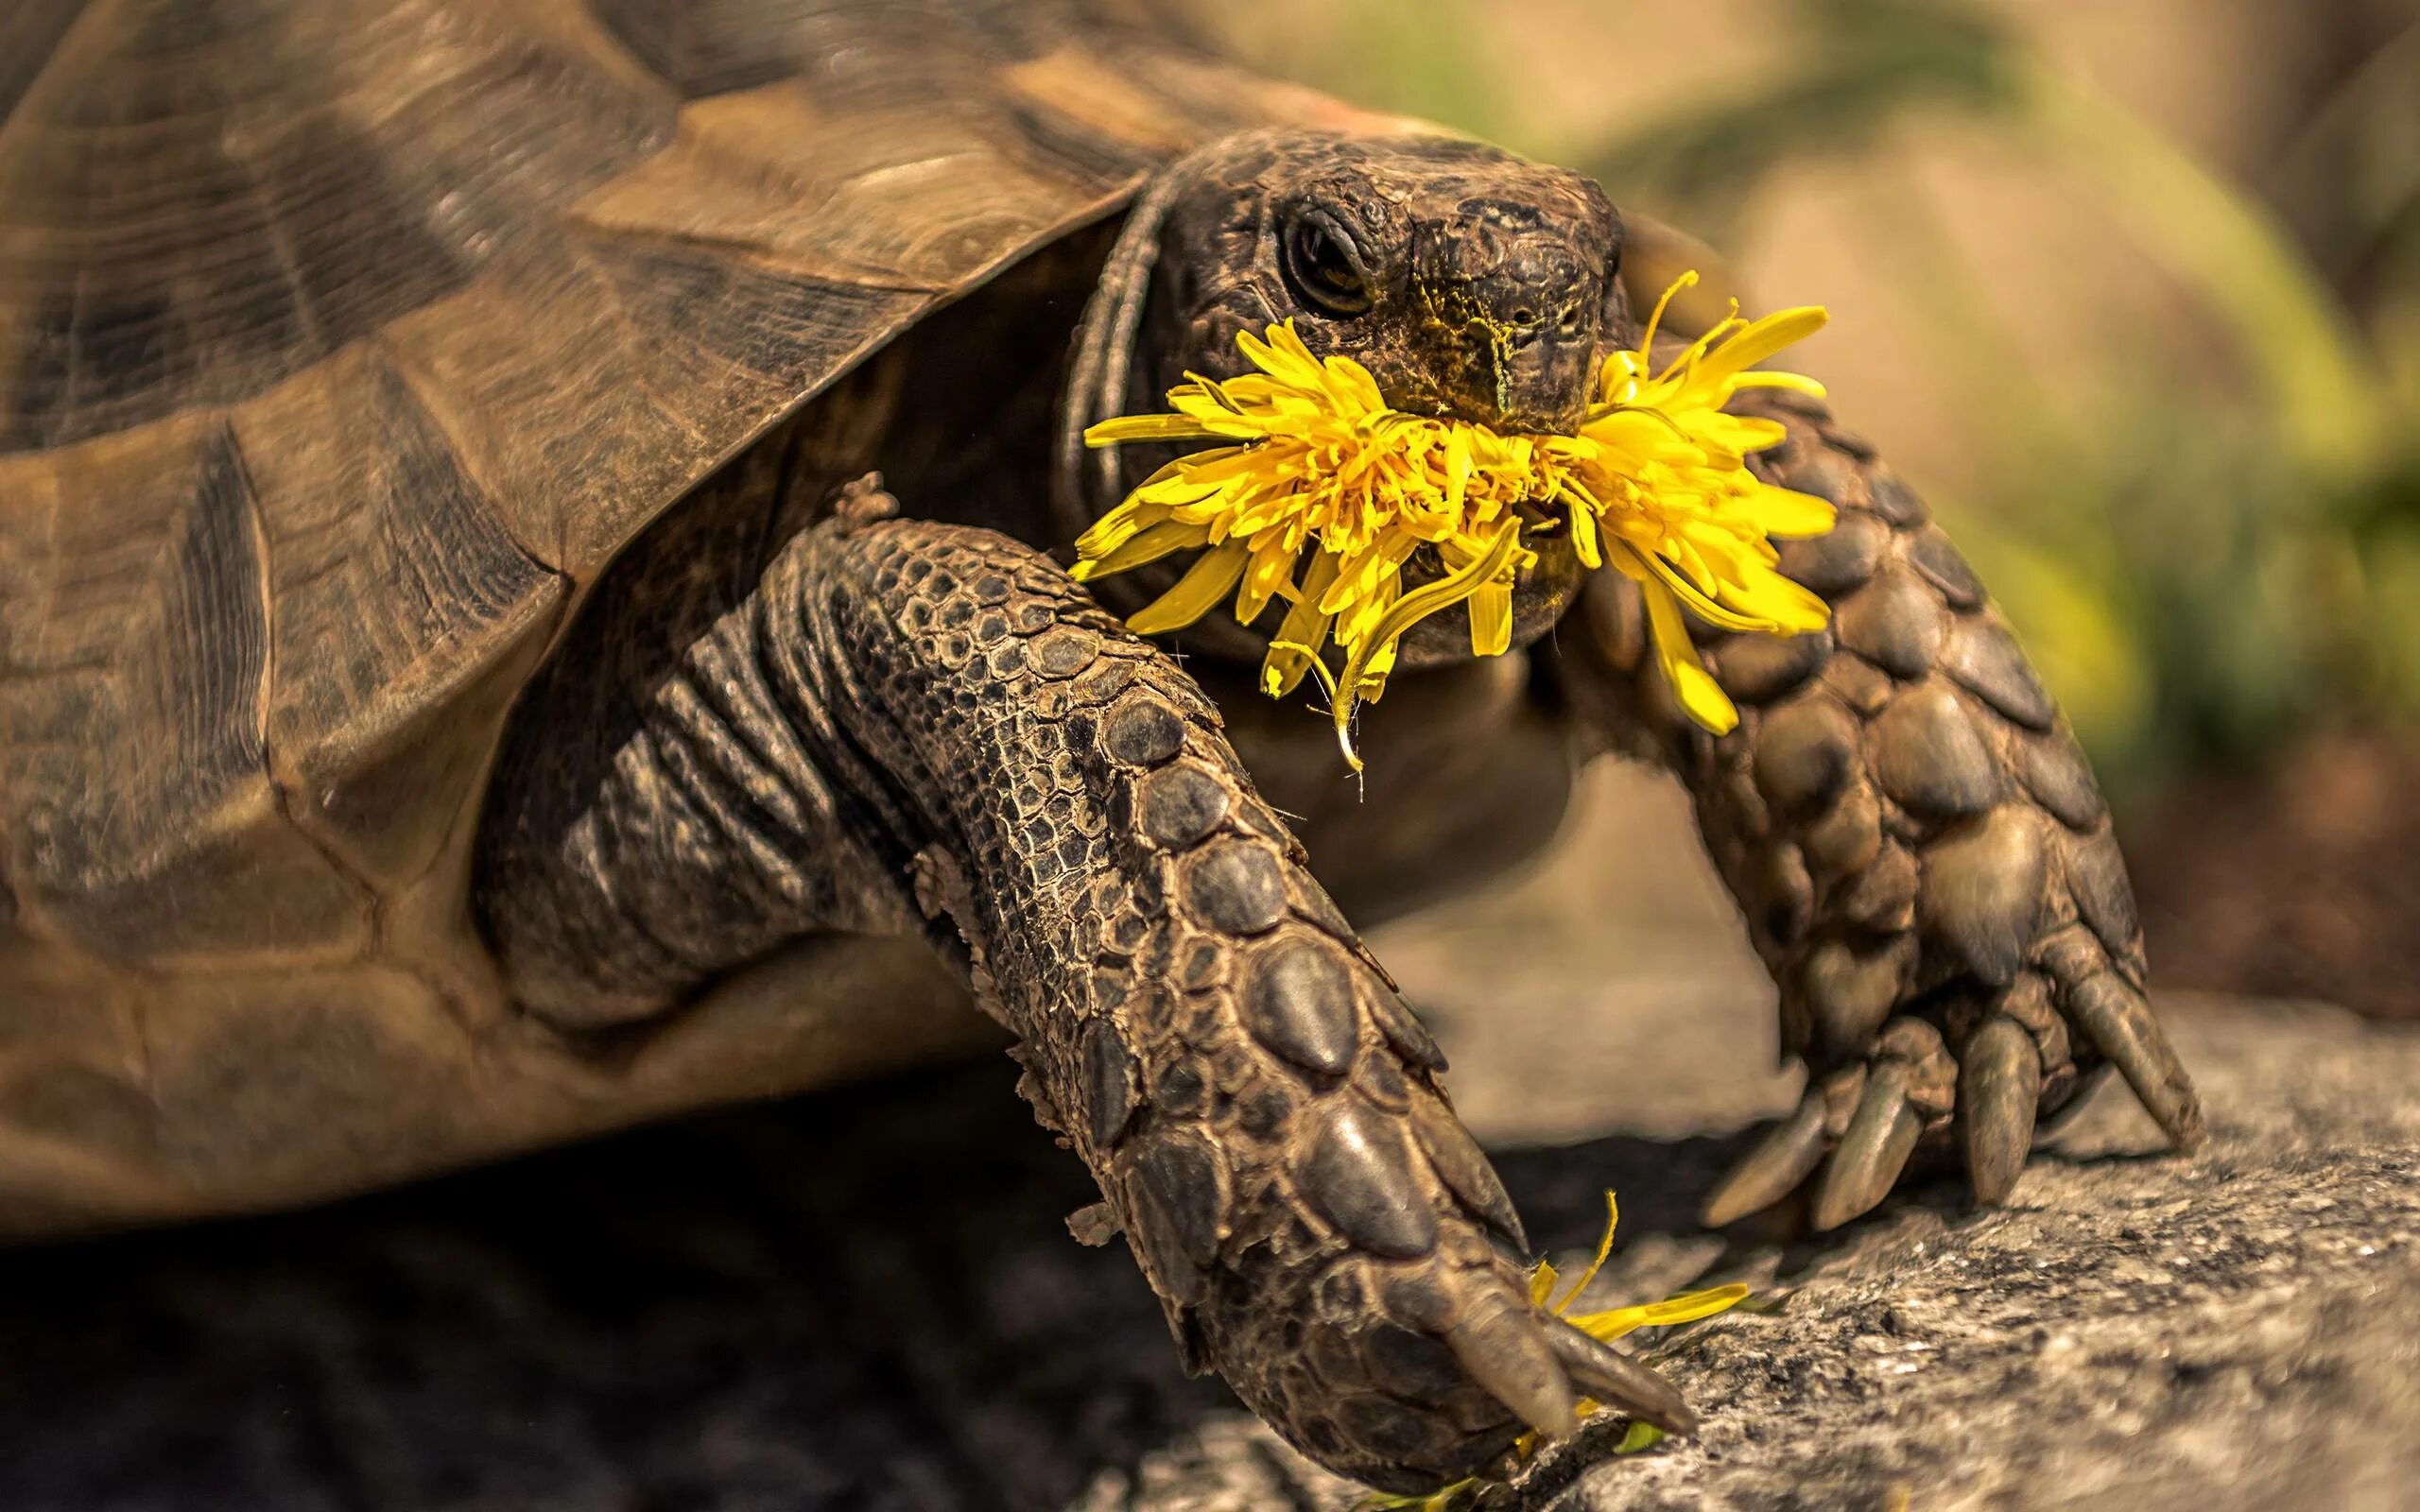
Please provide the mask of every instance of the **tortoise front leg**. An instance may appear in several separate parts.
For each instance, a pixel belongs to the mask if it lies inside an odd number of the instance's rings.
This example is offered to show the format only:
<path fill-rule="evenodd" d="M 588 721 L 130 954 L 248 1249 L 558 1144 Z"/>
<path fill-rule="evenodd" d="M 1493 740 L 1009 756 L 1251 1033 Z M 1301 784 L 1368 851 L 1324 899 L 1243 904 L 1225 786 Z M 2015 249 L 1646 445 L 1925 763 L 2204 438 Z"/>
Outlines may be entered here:
<path fill-rule="evenodd" d="M 1796 637 L 1716 636 L 1705 646 L 1706 664 L 1741 711 L 1737 730 L 1715 739 L 1682 717 L 1645 642 L 1636 586 L 1608 575 L 1589 587 L 1586 635 L 1565 635 L 1577 703 L 1621 745 L 1664 762 L 1690 787 L 1708 847 L 1779 988 L 1784 1045 L 1808 1063 L 1806 1101 L 1708 1199 L 1706 1222 L 1720 1225 L 1781 1198 L 1824 1166 L 1811 1213 L 1827 1229 L 1870 1210 L 1890 1191 L 1921 1140 L 1954 1128 L 1979 1201 L 2004 1200 L 2025 1160 L 2037 1121 L 2074 1096 L 2081 1073 L 2104 1060 L 2120 1071 L 2173 1142 L 2187 1147 L 2201 1137 L 2199 1100 L 2145 1005 L 2142 942 L 2128 881 L 2097 785 L 2063 720 L 1971 571 L 1914 494 L 1813 402 L 1765 389 L 1740 396 L 1739 406 L 1784 421 L 1789 439 L 1753 461 L 1764 477 L 1839 505 L 1838 524 L 1824 538 L 1784 543 L 1781 568 L 1834 606 L 1830 629 Z"/>
<path fill-rule="evenodd" d="M 860 490 L 834 519 L 793 541 L 664 682 L 709 690 L 644 718 L 630 755 L 548 766 L 539 783 L 596 782 L 587 799 L 542 798 L 525 812 L 610 815 L 610 837 L 572 847 L 536 839 L 560 826 L 503 818 L 490 873 L 522 902 L 494 934 L 514 980 L 553 985 L 622 973 L 608 929 L 565 930 L 562 919 L 673 919 L 693 971 L 708 920 L 718 918 L 737 958 L 821 921 L 833 895 L 798 858 L 805 846 L 845 844 L 929 918 L 947 920 L 978 1002 L 1017 1036 L 1025 1095 L 1098 1177 L 1111 1224 L 1124 1231 L 1192 1366 L 1216 1368 L 1288 1438 L 1333 1469 L 1380 1486 L 1419 1491 L 1488 1467 L 1524 1428 L 1568 1429 L 1580 1389 L 1677 1431 L 1693 1419 L 1666 1382 L 1530 1304 L 1517 1218 L 1490 1165 L 1452 1113 L 1437 1076 L 1443 1062 L 1236 761 L 1211 702 L 1169 658 L 1125 630 L 1045 557 L 990 531 L 890 518 L 888 495 Z M 745 886 L 699 876 L 685 835 L 744 834 L 720 866 Z"/>

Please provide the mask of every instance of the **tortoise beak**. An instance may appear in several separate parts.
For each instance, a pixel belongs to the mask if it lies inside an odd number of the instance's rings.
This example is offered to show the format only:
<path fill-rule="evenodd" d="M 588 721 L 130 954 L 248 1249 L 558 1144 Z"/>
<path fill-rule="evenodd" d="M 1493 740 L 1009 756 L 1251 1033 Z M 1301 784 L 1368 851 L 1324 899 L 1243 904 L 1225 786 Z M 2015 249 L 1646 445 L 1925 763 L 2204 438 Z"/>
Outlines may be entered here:
<path fill-rule="evenodd" d="M 1604 268 L 1559 230 L 1506 231 L 1529 218 L 1517 205 L 1496 215 L 1426 231 L 1415 247 L 1412 301 L 1417 311 L 1417 372 L 1404 374 L 1406 408 L 1457 418 L 1506 432 L 1570 432 L 1579 425 L 1592 393 L 1605 288 Z"/>
<path fill-rule="evenodd" d="M 1429 404 L 1438 413 L 1507 433 L 1572 434 L 1583 420 L 1593 387 L 1596 334 L 1592 326 L 1581 339 L 1553 329 L 1473 319 L 1458 331 L 1443 335 L 1439 344 L 1444 359 L 1438 364 L 1438 385 Z"/>
<path fill-rule="evenodd" d="M 1568 530 L 1560 526 L 1561 511 L 1549 511 L 1531 502 L 1516 507 L 1536 527 L 1525 531 L 1522 543 L 1536 554 L 1537 560 L 1518 572 L 1513 590 L 1511 649 L 1518 649 L 1537 641 L 1559 621 L 1576 599 L 1587 574 L 1573 546 Z M 1398 664 L 1408 670 L 1470 660 L 1473 654 L 1466 616 L 1458 611 L 1436 613 L 1416 623 L 1398 644 Z M 1423 549 L 1407 562 L 1404 571 L 1406 592 L 1443 577 L 1446 568 L 1433 549 Z"/>

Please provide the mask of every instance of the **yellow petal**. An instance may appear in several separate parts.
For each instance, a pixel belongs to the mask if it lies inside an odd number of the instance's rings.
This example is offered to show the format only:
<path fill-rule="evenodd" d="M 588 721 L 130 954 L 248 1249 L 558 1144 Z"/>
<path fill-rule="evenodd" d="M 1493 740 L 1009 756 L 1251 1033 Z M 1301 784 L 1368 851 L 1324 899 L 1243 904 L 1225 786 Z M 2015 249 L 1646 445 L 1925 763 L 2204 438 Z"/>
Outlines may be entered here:
<path fill-rule="evenodd" d="M 1788 438 L 1788 428 L 1779 421 L 1754 416 L 1739 416 L 1719 411 L 1704 414 L 1691 429 L 1702 438 L 1716 439 L 1729 452 L 1741 455 L 1753 455 L 1780 443 Z"/>
<path fill-rule="evenodd" d="M 1080 556 L 1097 557 L 1115 549 L 1139 531 L 1165 519 L 1167 511 L 1156 506 L 1131 500 L 1113 508 L 1079 536 L 1077 548 Z"/>
<path fill-rule="evenodd" d="M 1770 616 L 1740 612 L 1718 601 L 1682 571 L 1676 563 L 1660 553 L 1638 554 L 1652 577 L 1675 602 L 1675 611 L 1682 605 L 1715 627 L 1739 632 L 1769 632 L 1777 627 Z M 1818 617 L 1812 625 L 1788 627 L 1791 628 L 1820 628 L 1825 620 Z M 1785 579 L 1775 578 L 1776 582 L 1798 588 Z M 1804 612 L 1794 605 L 1785 605 L 1795 612 Z M 1815 606 L 1822 606 L 1822 600 L 1809 596 Z M 1676 547 L 1685 547 L 1687 542 L 1675 542 Z"/>
<path fill-rule="evenodd" d="M 1695 285 L 1701 277 L 1693 268 L 1683 272 L 1660 296 L 1643 330 L 1637 350 L 1643 369 L 1651 365 L 1653 341 L 1670 301 L 1683 291 Z"/>
<path fill-rule="evenodd" d="M 1559 1277 L 1556 1268 L 1549 1261 L 1541 1260 L 1531 1273 L 1530 1281 L 1530 1298 L 1534 1306 L 1545 1307 Z"/>
<path fill-rule="evenodd" d="M 1100 555 L 1078 561 L 1071 574 L 1080 582 L 1123 572 L 1183 549 L 1202 544 L 1206 539 L 1205 526 L 1166 520 L 1137 532 Z"/>
<path fill-rule="evenodd" d="M 1194 416 L 1178 412 L 1112 418 L 1088 426 L 1083 436 L 1087 447 L 1097 448 L 1145 440 L 1179 440 L 1214 438 L 1218 433 Z"/>
<path fill-rule="evenodd" d="M 1321 596 L 1335 578 L 1341 559 L 1332 553 L 1322 551 L 1314 556 L 1293 605 L 1283 621 L 1263 663 L 1263 691 L 1276 697 L 1290 694 L 1313 662 L 1327 639 L 1332 616 L 1319 609 Z"/>
<path fill-rule="evenodd" d="M 1751 323 L 1707 354 L 1698 369 L 1702 380 L 1726 379 L 1820 331 L 1828 320 L 1828 311 L 1817 305 L 1776 311 Z"/>
<path fill-rule="evenodd" d="M 1141 635 L 1160 634 L 1190 625 L 1216 605 L 1234 586 L 1242 574 L 1248 558 L 1247 548 L 1235 542 L 1204 552 L 1172 589 L 1128 622 L 1129 628 Z"/>
<path fill-rule="evenodd" d="M 1364 679 L 1378 672 L 1379 657 L 1391 663 L 1395 642 L 1417 621 L 1469 597 L 1479 585 L 1504 572 L 1517 545 L 1521 524 L 1515 520 L 1501 526 L 1487 555 L 1466 567 L 1403 595 L 1348 648 L 1348 659 L 1334 715 L 1340 743 L 1349 765 L 1357 772 L 1362 766 L 1350 743 L 1350 722 L 1354 702 Z"/>
<path fill-rule="evenodd" d="M 1238 333 L 1237 343 L 1246 357 L 1272 378 L 1297 388 L 1317 391 L 1322 389 L 1322 375 L 1318 363 L 1302 341 L 1289 319 L 1268 328 L 1265 340 L 1254 336 L 1249 330 Z"/>
<path fill-rule="evenodd" d="M 1829 620 L 1829 608 L 1819 595 L 1759 562 L 1752 564 L 1741 561 L 1737 578 L 1726 582 L 1722 597 L 1759 631 L 1798 634 L 1822 628 Z"/>
<path fill-rule="evenodd" d="M 1582 1314 L 1565 1314 L 1565 1320 L 1582 1331 L 1609 1344 L 1644 1326 L 1671 1326 L 1720 1314 L 1751 1296 L 1751 1290 L 1745 1283 L 1731 1283 L 1721 1286 L 1680 1295 L 1653 1303 Z"/>
<path fill-rule="evenodd" d="M 1512 627 L 1512 583 L 1508 576 L 1484 582 L 1471 595 L 1469 606 L 1472 648 L 1474 656 L 1497 656 L 1509 651 Z"/>
<path fill-rule="evenodd" d="M 1750 500 L 1750 515 L 1764 534 L 1790 539 L 1826 535 L 1837 523 L 1837 509 L 1828 502 L 1819 497 L 1771 485 L 1761 485 Z"/>
<path fill-rule="evenodd" d="M 1767 387 L 1792 390 L 1820 400 L 1827 397 L 1827 391 L 1822 384 L 1811 377 L 1787 371 L 1758 370 L 1739 374 L 1733 381 L 1734 389 Z"/>
<path fill-rule="evenodd" d="M 1295 554 L 1279 541 L 1265 549 L 1253 549 L 1235 607 L 1234 615 L 1238 626 L 1251 626 L 1282 585 L 1289 580 Z"/>
<path fill-rule="evenodd" d="M 1569 509 L 1568 516 L 1575 554 L 1583 566 L 1593 570 L 1604 564 L 1598 525 L 1598 510 L 1583 504 L 1581 507 Z"/>
<path fill-rule="evenodd" d="M 1679 604 L 1660 581 L 1648 584 L 1644 591 L 1652 638 L 1661 664 L 1685 713 L 1700 726 L 1717 736 L 1727 734 L 1737 725 L 1737 709 L 1703 667 L 1681 620 Z"/>
<path fill-rule="evenodd" d="M 1589 1264 L 1572 1285 L 1560 1303 L 1549 1309 L 1558 1315 L 1564 1314 L 1593 1280 L 1608 1258 L 1618 1221 L 1618 1207 L 1616 1194 L 1610 1189 L 1605 1193 L 1608 1217 L 1597 1250 Z"/>
<path fill-rule="evenodd" d="M 1517 504 L 1545 500 L 1563 511 L 1575 556 L 1588 568 L 1608 564 L 1643 585 L 1654 612 L 1658 655 L 1685 709 L 1708 728 L 1727 729 L 1737 717 L 1687 643 L 1683 612 L 1736 632 L 1792 633 L 1825 624 L 1828 608 L 1777 573 L 1774 539 L 1822 534 L 1835 518 L 1824 501 L 1761 483 L 1742 461 L 1785 438 L 1778 422 L 1722 409 L 1739 387 L 1820 388 L 1798 375 L 1746 371 L 1749 365 L 1818 329 L 1824 316 L 1812 307 L 1744 321 L 1734 312 L 1653 372 L 1649 347 L 1608 354 L 1598 378 L 1600 401 L 1575 436 L 1504 435 L 1465 421 L 1389 411 L 1367 369 L 1343 357 L 1318 358 L 1288 321 L 1237 336 L 1250 371 L 1222 381 L 1193 374 L 1168 390 L 1169 414 L 1120 418 L 1095 428 L 1095 444 L 1191 438 L 1227 442 L 1161 467 L 1080 541 L 1078 576 L 1092 578 L 1190 547 L 1207 548 L 1177 586 L 1135 621 L 1147 632 L 1192 622 L 1232 590 L 1234 613 L 1250 620 L 1278 595 L 1290 601 L 1262 679 L 1274 692 L 1296 687 L 1331 638 L 1347 651 L 1335 710 L 1348 758 L 1351 708 L 1383 692 L 1403 633 L 1423 615 L 1465 603 L 1474 654 L 1496 654 L 1510 647 L 1513 572 L 1537 555 L 1518 545 Z M 1424 544 L 1441 552 L 1451 587 L 1404 592 L 1403 565 Z M 1291 579 L 1302 552 L 1313 559 L 1299 588 Z"/>
<path fill-rule="evenodd" d="M 1747 1299 L 1752 1290 L 1746 1283 L 1734 1282 L 1674 1296 L 1658 1302 L 1644 1305 L 1631 1310 L 1642 1315 L 1642 1326 L 1672 1326 L 1717 1314 Z"/>

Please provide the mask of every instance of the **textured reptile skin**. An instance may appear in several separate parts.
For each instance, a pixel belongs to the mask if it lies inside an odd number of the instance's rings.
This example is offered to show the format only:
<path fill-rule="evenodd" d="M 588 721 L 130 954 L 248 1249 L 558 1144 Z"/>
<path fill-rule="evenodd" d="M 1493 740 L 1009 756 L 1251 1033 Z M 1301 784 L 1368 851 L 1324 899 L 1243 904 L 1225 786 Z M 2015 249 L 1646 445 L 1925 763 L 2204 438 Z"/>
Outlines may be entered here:
<path fill-rule="evenodd" d="M 1210 143 L 1174 164 L 1131 215 L 1088 312 L 1063 416 L 1057 483 L 1060 540 L 1071 540 L 1179 448 L 1122 447 L 1085 453 L 1082 428 L 1115 415 L 1157 409 L 1166 391 L 1193 373 L 1230 379 L 1249 369 L 1236 338 L 1288 319 L 1316 353 L 1351 359 L 1369 372 L 1392 406 L 1413 413 L 1449 413 L 1506 431 L 1570 428 L 1590 403 L 1601 341 L 1625 323 L 1625 299 L 1616 275 L 1625 232 L 1600 187 L 1581 175 L 1463 139 L 1264 131 Z M 1576 595 L 1582 572 L 1564 537 L 1534 541 L 1539 558 L 1515 586 L 1513 645 L 1526 645 L 1547 631 Z M 1365 298 L 1340 311 L 1307 296 L 1291 250 L 1305 228 L 1349 252 Z M 1449 615 L 1416 624 L 1400 644 L 1398 664 L 1408 670 L 1467 661 L 1468 638 Z M 1258 661 L 1275 618 L 1249 630 L 1215 615 L 1188 628 L 1189 644 L 1243 661 Z M 1131 611 L 1165 591 L 1182 566 L 1167 562 L 1095 581 L 1104 604 Z M 1443 575 L 1426 553 L 1410 566 L 1413 579 Z"/>
<path fill-rule="evenodd" d="M 1916 495 L 1817 402 L 1772 389 L 1743 393 L 1736 407 L 1784 421 L 1789 439 L 1751 461 L 1765 478 L 1834 502 L 1840 520 L 1828 536 L 1782 543 L 1781 568 L 1834 606 L 1830 629 L 1788 639 L 1700 630 L 1707 665 L 1742 712 L 1737 730 L 1718 740 L 1685 721 L 1648 650 L 1635 586 L 1607 574 L 1589 588 L 1590 636 L 1566 638 L 1586 672 L 1574 680 L 1582 705 L 1619 740 L 1667 764 L 1690 788 L 1710 850 L 1780 988 L 1783 1045 L 1806 1060 L 1824 1138 L 1847 1139 L 1876 1077 L 1901 1088 L 1911 1121 L 1877 1094 L 1868 1132 L 1904 1161 L 1916 1131 L 1944 1132 L 1959 1099 L 1959 1055 L 1997 1018 L 2020 1025 L 2037 1055 L 2039 1113 L 2066 1105 L 2116 1032 L 2156 1052 L 2147 1062 L 2121 1065 L 2171 1135 L 2195 1138 L 2199 1115 L 2181 1068 L 2148 1024 L 2141 931 L 2104 802 L 2074 739 L 1974 574 Z M 1822 1147 L 1809 1140 L 1793 1159 L 1809 1169 Z"/>
<path fill-rule="evenodd" d="M 1489 1233 L 1518 1243 L 1517 1221 L 1492 1170 L 1450 1111 L 1434 1078 L 1443 1059 L 1326 896 L 1219 734 L 1217 711 L 1162 652 L 1125 632 L 1049 561 L 990 532 L 887 521 L 826 528 L 778 564 L 769 578 L 767 640 L 793 721 L 862 756 L 893 832 L 917 838 L 916 885 L 926 913 L 950 917 L 964 938 L 980 1001 L 1019 1037 L 1026 1096 L 1092 1168 L 1190 1360 L 1221 1368 L 1245 1400 L 1319 1457 L 1368 1481 L 1411 1486 L 1464 1472 L 1501 1449 L 1515 1426 L 1437 1342 L 1468 1309 L 1528 1305 L 1519 1276 Z M 1417 1410 L 1389 1393 L 1427 1397 Z"/>
<path fill-rule="evenodd" d="M 814 874 L 836 816 L 856 846 L 896 858 L 899 885 L 958 938 L 980 1004 L 1017 1036 L 1024 1094 L 1092 1170 L 1195 1368 L 1219 1368 L 1251 1405 L 1321 1460 L 1374 1484 L 1416 1488 L 1467 1473 L 1499 1454 L 1522 1426 L 1457 1357 L 1476 1348 L 1528 1349 L 1552 1370 L 1520 1271 L 1518 1221 L 1491 1167 L 1450 1110 L 1436 1078 L 1443 1060 L 1305 866 L 1305 856 L 1242 772 L 1209 701 L 1165 653 L 1126 632 L 1049 560 L 993 531 L 877 516 L 889 496 L 864 493 L 782 550 L 755 588 L 693 645 L 675 682 L 718 690 L 693 701 L 683 741 L 635 739 L 609 770 L 600 802 L 621 853 L 656 859 L 633 869 L 557 868 L 552 907 L 517 911 L 497 944 L 520 977 L 627 972 L 631 954 L 549 922 L 607 916 L 598 877 L 621 884 L 617 906 L 648 918 L 724 919 L 724 948 L 822 923 L 827 893 L 768 908 L 781 876 Z M 759 880 L 706 907 L 678 860 L 687 835 L 726 836 L 742 829 L 764 856 L 798 855 L 800 865 L 728 868 Z M 544 857 L 496 857 L 534 882 Z M 738 713 L 740 726 L 707 730 L 715 705 Z M 712 752 L 714 782 L 688 766 Z"/>
<path fill-rule="evenodd" d="M 1694 1420 L 1668 1384 L 1527 1302 L 1517 1216 L 1442 1092 L 1442 1061 L 1221 736 L 1217 707 L 1168 653 L 1134 637 L 1042 553 L 991 529 L 903 518 L 873 482 L 802 529 L 801 470 L 778 466 L 690 503 L 618 564 L 522 708 L 483 833 L 480 906 L 517 1001 L 573 1035 L 643 1022 L 783 941 L 818 930 L 928 931 L 1017 1041 L 1024 1094 L 1097 1177 L 1105 1203 L 1074 1220 L 1080 1238 L 1125 1231 L 1189 1365 L 1220 1371 L 1247 1402 L 1316 1459 L 1374 1485 L 1414 1491 L 1495 1464 L 1522 1425 L 1566 1429 L 1580 1391 L 1684 1432 Z M 2199 1110 L 2142 1004 L 2139 933 L 2102 802 L 2058 715 L 1966 567 L 1910 492 L 1819 407 L 1763 394 L 1791 438 L 1754 465 L 1841 507 L 1836 530 L 1786 549 L 1785 567 L 1836 606 L 1833 628 L 1793 640 L 1707 637 L 1709 665 L 1743 711 L 1739 729 L 1717 741 L 1682 719 L 1651 658 L 1628 584 L 1601 574 L 1561 635 L 1567 718 L 1668 764 L 1694 791 L 1710 847 L 1782 988 L 1785 1042 L 1814 1068 L 1807 1102 L 1715 1195 L 1718 1222 L 1785 1196 L 1818 1170 L 1815 1222 L 1842 1223 L 1883 1198 L 1927 1130 L 1961 1129 L 1979 1195 L 2004 1196 L 2043 1111 L 2065 1103 L 2098 1057 L 2121 1068 L 2173 1135 L 2191 1137 Z M 1335 137 L 1253 134 L 1193 154 L 1147 196 L 1112 252 L 1072 361 L 1053 498 L 1063 514 L 1098 510 L 1118 475 L 1084 463 L 1080 428 L 1173 370 L 1232 371 L 1236 329 L 1297 308 L 1305 268 L 1286 261 L 1311 212 L 1360 282 L 1353 306 L 1300 315 L 1311 349 L 1364 361 L 1386 390 L 1492 423 L 1567 413 L 1585 399 L 1587 366 L 1564 348 L 1636 339 L 1610 269 L 1620 237 L 1593 187 L 1466 144 L 1340 144 Z M 1515 618 L 1542 634 L 1567 604 L 1573 585 L 1542 572 L 1515 587 Z M 1258 632 L 1204 621 L 1186 644 L 1256 657 Z M 1408 656 L 1468 656 L 1468 637 L 1449 634 Z"/>

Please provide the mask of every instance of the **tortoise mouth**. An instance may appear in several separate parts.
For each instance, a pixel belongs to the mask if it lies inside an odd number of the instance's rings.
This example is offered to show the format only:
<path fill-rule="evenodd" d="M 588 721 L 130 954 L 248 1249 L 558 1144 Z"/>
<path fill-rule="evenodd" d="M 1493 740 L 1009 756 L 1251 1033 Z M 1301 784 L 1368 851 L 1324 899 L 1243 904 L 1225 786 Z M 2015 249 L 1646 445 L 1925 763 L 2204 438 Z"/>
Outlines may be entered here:
<path fill-rule="evenodd" d="M 1555 626 L 1575 601 L 1589 571 L 1580 560 L 1561 510 L 1535 500 L 1514 507 L 1525 522 L 1522 542 L 1538 559 L 1518 571 L 1513 587 L 1511 648 L 1516 650 L 1535 643 Z M 1409 670 L 1471 660 L 1474 656 L 1467 617 L 1459 611 L 1437 612 L 1412 626 L 1397 645 L 1397 665 Z M 1435 547 L 1424 545 L 1405 563 L 1404 585 L 1407 593 L 1444 577 L 1448 570 Z"/>
<path fill-rule="evenodd" d="M 1529 500 L 1515 507 L 1525 522 L 1523 542 L 1538 558 L 1517 574 L 1512 593 L 1512 626 L 1509 649 L 1519 650 L 1543 638 L 1571 608 L 1590 571 L 1579 559 L 1560 507 Z M 1287 605 L 1283 599 L 1274 601 L 1253 625 L 1239 624 L 1225 604 L 1174 633 L 1189 651 L 1254 663 L 1266 656 Z M 1397 666 L 1404 670 L 1428 669 L 1475 660 L 1467 616 L 1457 609 L 1430 615 L 1412 626 L 1396 645 Z M 1133 615 L 1175 585 L 1194 558 L 1190 552 L 1089 583 L 1088 589 L 1120 618 Z M 1407 593 L 1444 577 L 1449 572 L 1435 546 L 1424 545 L 1408 559 L 1402 571 Z"/>
<path fill-rule="evenodd" d="M 1424 371 L 1416 380 L 1392 382 L 1380 379 L 1381 397 L 1390 407 L 1405 413 L 1466 422 L 1507 436 L 1569 436 L 1578 432 L 1595 394 L 1594 369 L 1580 373 L 1578 381 L 1519 387 L 1500 381 L 1491 387 L 1481 387 L 1482 379 L 1471 379 L 1461 386 L 1449 386 L 1443 375 Z M 1596 349 L 1593 342 L 1587 350 L 1592 357 Z"/>

